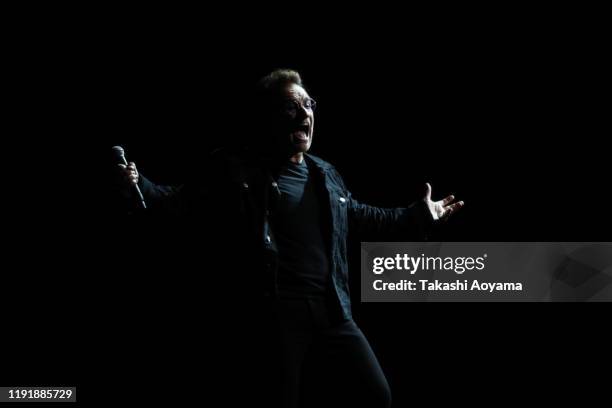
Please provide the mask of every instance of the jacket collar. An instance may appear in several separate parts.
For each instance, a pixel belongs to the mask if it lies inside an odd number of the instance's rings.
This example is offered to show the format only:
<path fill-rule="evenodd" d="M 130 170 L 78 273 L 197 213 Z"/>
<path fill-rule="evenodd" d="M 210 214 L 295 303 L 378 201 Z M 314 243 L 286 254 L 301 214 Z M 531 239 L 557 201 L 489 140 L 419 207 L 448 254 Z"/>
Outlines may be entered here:
<path fill-rule="evenodd" d="M 308 163 L 313 165 L 321 172 L 326 172 L 332 168 L 332 165 L 320 158 L 311 154 L 305 152 L 304 157 L 307 162 Z"/>
<path fill-rule="evenodd" d="M 256 163 L 261 166 L 262 165 L 268 168 L 275 168 L 275 162 L 269 158 L 267 158 L 249 149 L 242 149 L 242 157 L 246 159 L 247 162 Z M 312 165 L 323 174 L 334 167 L 331 164 L 320 158 L 314 155 L 308 153 L 304 153 L 304 158 L 308 164 Z"/>

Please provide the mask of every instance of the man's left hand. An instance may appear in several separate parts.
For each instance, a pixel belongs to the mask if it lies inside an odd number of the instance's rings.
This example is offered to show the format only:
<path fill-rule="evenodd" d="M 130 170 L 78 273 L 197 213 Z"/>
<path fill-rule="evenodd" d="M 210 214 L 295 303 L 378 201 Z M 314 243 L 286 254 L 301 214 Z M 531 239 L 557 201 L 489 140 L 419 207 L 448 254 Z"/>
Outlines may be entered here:
<path fill-rule="evenodd" d="M 455 199 L 454 195 L 450 195 L 442 200 L 438 201 L 432 201 L 431 197 L 432 189 L 430 184 L 426 182 L 426 194 L 424 198 L 428 208 L 432 215 L 434 221 L 442 221 L 447 220 L 450 216 L 456 212 L 464 206 L 464 202 L 460 201 L 453 203 Z"/>

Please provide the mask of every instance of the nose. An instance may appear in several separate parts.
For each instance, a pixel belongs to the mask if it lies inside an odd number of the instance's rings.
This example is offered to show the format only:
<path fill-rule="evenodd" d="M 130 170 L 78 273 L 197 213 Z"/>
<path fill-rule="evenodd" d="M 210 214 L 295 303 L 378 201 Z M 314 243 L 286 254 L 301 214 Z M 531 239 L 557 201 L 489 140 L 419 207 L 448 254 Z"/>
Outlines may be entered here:
<path fill-rule="evenodd" d="M 301 107 L 297 109 L 296 114 L 296 119 L 300 120 L 300 121 L 305 119 L 308 117 L 308 113 L 306 112 L 304 108 Z"/>
<path fill-rule="evenodd" d="M 309 113 L 304 106 L 300 105 L 299 104 L 296 110 L 296 119 L 303 120 L 309 117 Z"/>

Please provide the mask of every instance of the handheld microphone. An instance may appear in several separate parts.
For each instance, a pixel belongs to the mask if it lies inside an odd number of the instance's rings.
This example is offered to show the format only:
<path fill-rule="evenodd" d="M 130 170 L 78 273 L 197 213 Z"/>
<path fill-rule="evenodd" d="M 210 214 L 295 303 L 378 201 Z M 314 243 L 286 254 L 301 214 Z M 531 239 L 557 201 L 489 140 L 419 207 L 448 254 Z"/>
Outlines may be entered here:
<path fill-rule="evenodd" d="M 113 152 L 113 157 L 118 164 L 123 164 L 127 166 L 128 164 L 127 159 L 126 161 L 124 149 L 120 146 L 115 146 L 111 148 Z M 144 198 L 137 184 L 133 185 L 133 189 L 136 195 L 138 203 L 139 208 L 143 209 L 147 208 L 145 203 Z"/>

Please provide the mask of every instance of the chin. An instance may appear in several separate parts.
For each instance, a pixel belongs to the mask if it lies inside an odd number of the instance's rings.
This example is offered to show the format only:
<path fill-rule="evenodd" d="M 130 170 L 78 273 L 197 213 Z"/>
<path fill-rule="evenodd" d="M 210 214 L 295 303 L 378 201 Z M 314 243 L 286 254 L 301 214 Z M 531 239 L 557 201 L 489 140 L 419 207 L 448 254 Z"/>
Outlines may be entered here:
<path fill-rule="evenodd" d="M 310 148 L 311 144 L 311 141 L 309 140 L 305 142 L 298 142 L 294 140 L 290 141 L 291 146 L 291 150 L 295 151 L 297 153 L 303 153 L 307 152 Z"/>
<path fill-rule="evenodd" d="M 299 144 L 297 147 L 300 152 L 304 153 L 310 150 L 311 144 L 310 140 L 309 142 L 308 142 L 304 144 Z"/>
<path fill-rule="evenodd" d="M 298 153 L 305 153 L 309 150 L 309 146 L 297 145 L 293 147 L 293 154 Z"/>

